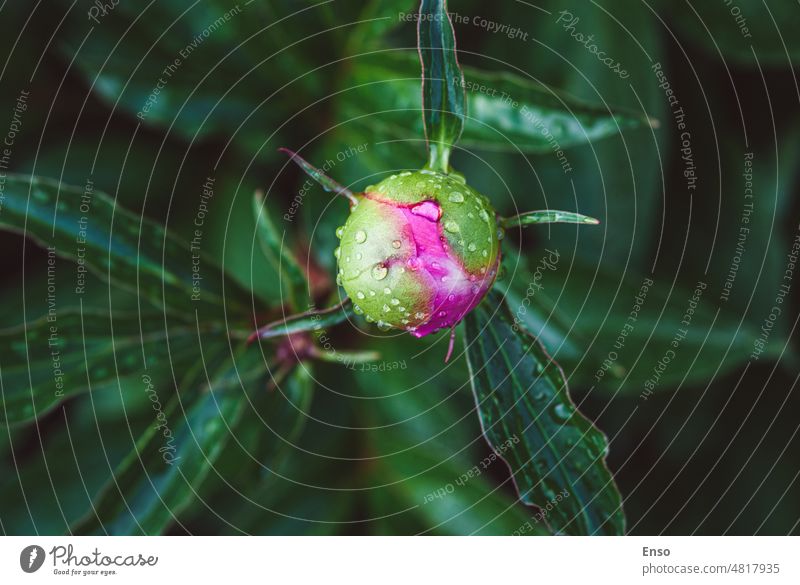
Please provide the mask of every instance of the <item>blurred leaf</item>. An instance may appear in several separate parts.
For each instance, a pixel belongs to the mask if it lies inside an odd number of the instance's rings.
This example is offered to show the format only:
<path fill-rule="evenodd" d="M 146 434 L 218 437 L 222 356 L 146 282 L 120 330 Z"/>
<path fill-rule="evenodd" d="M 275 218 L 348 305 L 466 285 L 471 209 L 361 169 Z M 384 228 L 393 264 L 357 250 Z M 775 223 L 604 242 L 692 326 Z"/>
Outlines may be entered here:
<path fill-rule="evenodd" d="M 539 339 L 564 368 L 571 384 L 585 388 L 594 387 L 630 395 L 649 394 L 648 387 L 653 384 L 652 391 L 666 391 L 681 386 L 696 385 L 728 372 L 744 363 L 753 349 L 754 332 L 729 313 L 717 311 L 709 297 L 710 290 L 701 291 L 700 298 L 694 302 L 695 290 L 668 279 L 638 274 L 630 269 L 623 274 L 575 261 L 568 266 L 546 267 L 543 260 L 535 264 L 517 264 L 512 250 L 506 246 L 506 273 L 514 275 L 506 294 L 509 307 L 530 333 Z M 670 366 L 665 368 L 659 365 L 669 350 Z M 689 326 L 681 323 L 690 309 L 691 313 Z"/>
<path fill-rule="evenodd" d="M 455 35 L 448 11 L 446 0 L 422 0 L 419 12 L 418 25 L 418 45 L 420 60 L 422 67 L 422 89 L 423 117 L 426 138 L 429 150 L 428 168 L 446 173 L 449 171 L 449 156 L 451 150 L 458 140 L 463 130 L 466 111 L 466 101 L 464 85 L 464 77 L 457 60 Z"/>
<path fill-rule="evenodd" d="M 169 371 L 170 367 L 180 369 L 195 360 L 194 347 L 191 341 L 199 335 L 195 325 L 170 328 L 168 337 L 162 315 L 110 314 L 88 310 L 83 312 L 73 309 L 56 314 L 58 319 L 43 317 L 29 324 L 0 331 L 0 382 L 2 386 L 2 401 L 0 405 L 0 424 L 17 424 L 38 417 L 71 396 L 88 391 L 100 392 L 119 387 L 125 377 L 137 378 L 146 375 L 154 377 Z M 173 349 L 168 354 L 166 345 L 167 336 Z"/>
<path fill-rule="evenodd" d="M 264 326 L 251 336 L 251 340 L 260 339 L 268 339 L 305 332 L 316 331 L 332 327 L 350 319 L 355 315 L 352 304 L 349 298 L 345 298 L 341 303 L 326 309 L 309 311 L 296 315 L 290 316 Z"/>
<path fill-rule="evenodd" d="M 262 144 L 267 130 L 276 128 L 300 108 L 297 95 L 313 96 L 324 87 L 324 79 L 332 73 L 332 68 L 321 68 L 313 75 L 297 75 L 297 71 L 309 71 L 316 67 L 313 55 L 324 54 L 317 49 L 332 45 L 336 31 L 323 35 L 326 3 L 299 5 L 295 2 L 280 0 L 236 4 L 223 0 L 154 2 L 144 7 L 120 3 L 103 15 L 99 25 L 86 18 L 87 12 L 95 3 L 91 0 L 79 0 L 80 8 L 69 10 L 53 44 L 82 75 L 95 93 L 110 106 L 123 111 L 147 125 L 168 128 L 189 141 L 210 135 L 231 137 L 249 147 Z M 62 1 L 65 10 L 72 2 Z"/>
<path fill-rule="evenodd" d="M 800 41 L 793 33 L 792 25 L 800 20 L 800 5 L 796 2 L 787 1 L 769 2 L 693 2 L 688 9 L 681 11 L 679 18 L 674 12 L 674 3 L 662 1 L 657 3 L 658 13 L 679 31 L 681 37 L 686 37 L 690 42 L 703 50 L 709 57 L 717 59 L 721 56 L 738 64 L 754 66 L 758 63 L 769 66 L 791 68 L 800 57 Z"/>
<path fill-rule="evenodd" d="M 223 370 L 201 391 L 187 389 L 163 409 L 163 419 L 157 418 L 158 424 L 149 427 L 138 441 L 136 446 L 115 471 L 114 479 L 96 498 L 91 511 L 71 529 L 73 534 L 151 535 L 161 534 L 194 499 L 200 486 L 209 474 L 215 471 L 215 464 L 226 443 L 237 435 L 237 426 L 248 403 L 247 390 L 264 377 L 264 366 L 251 351 L 240 363 L 228 361 Z"/>
<path fill-rule="evenodd" d="M 262 448 L 258 455 L 266 471 L 272 474 L 280 473 L 291 451 L 297 448 L 297 442 L 302 434 L 308 420 L 314 393 L 315 380 L 309 365 L 304 363 L 297 366 L 287 376 L 284 383 L 278 384 L 270 391 L 263 408 L 264 416 L 259 418 L 260 424 L 268 430 L 260 429 L 260 440 Z"/>
<path fill-rule="evenodd" d="M 405 534 L 396 528 L 405 520 L 418 519 L 417 525 L 424 527 L 420 532 L 441 535 L 511 535 L 517 532 L 542 535 L 549 533 L 545 525 L 532 522 L 529 530 L 524 529 L 533 519 L 533 514 L 488 478 L 491 472 L 477 464 L 456 455 L 441 452 L 433 443 L 381 457 L 377 463 L 370 483 L 375 486 L 390 484 L 380 488 L 374 487 L 368 491 L 370 517 L 378 519 L 389 516 L 388 522 L 375 522 L 382 534 Z M 373 433 L 372 441 L 377 442 L 382 453 L 396 451 L 391 437 L 397 430 L 381 429 Z"/>
<path fill-rule="evenodd" d="M 542 508 L 553 502 L 548 524 L 559 533 L 576 534 L 623 534 L 625 522 L 620 494 L 605 463 L 608 446 L 606 437 L 576 409 L 569 396 L 565 380 L 560 368 L 545 352 L 538 342 L 516 325 L 501 296 L 491 291 L 485 302 L 466 317 L 467 353 L 478 410 L 487 439 L 497 454 L 508 462 L 524 503 Z M 563 489 L 569 494 L 558 502 L 558 495 Z"/>
<path fill-rule="evenodd" d="M 300 296 L 308 290 L 308 284 L 306 278 L 284 237 L 286 232 L 280 234 L 270 216 L 269 210 L 264 204 L 263 195 L 256 190 L 253 201 L 253 211 L 256 219 L 257 235 L 261 249 L 278 276 L 282 299 L 284 289 L 289 305 L 296 311 L 300 306 Z"/>
<path fill-rule="evenodd" d="M 63 185 L 54 180 L 37 177 L 10 174 L 7 178 L 0 227 L 22 234 L 33 239 L 43 246 L 53 248 L 56 254 L 81 264 L 109 283 L 134 292 L 157 307 L 193 316 L 193 309 L 209 309 L 217 319 L 222 305 L 243 310 L 243 305 L 236 302 L 249 298 L 249 294 L 227 277 L 201 253 L 167 233 L 162 226 L 119 207 L 113 199 L 98 190 Z"/>
<path fill-rule="evenodd" d="M 641 113 L 596 106 L 532 80 L 509 72 L 496 73 L 463 66 L 468 116 L 459 143 L 467 148 L 519 153 L 543 154 L 554 152 L 554 143 L 563 149 L 595 141 L 631 129 L 656 124 Z M 418 74 L 408 53 L 394 51 L 361 57 L 354 63 L 352 84 L 342 98 L 343 118 L 368 126 L 374 135 L 399 139 L 413 139 L 420 126 L 416 114 L 421 108 L 418 84 Z"/>

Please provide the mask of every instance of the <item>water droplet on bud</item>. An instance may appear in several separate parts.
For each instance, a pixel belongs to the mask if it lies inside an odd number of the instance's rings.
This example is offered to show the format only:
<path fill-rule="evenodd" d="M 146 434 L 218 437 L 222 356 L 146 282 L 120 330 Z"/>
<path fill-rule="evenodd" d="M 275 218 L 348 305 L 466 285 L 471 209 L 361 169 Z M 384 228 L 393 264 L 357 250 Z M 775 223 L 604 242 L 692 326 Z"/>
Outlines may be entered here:
<path fill-rule="evenodd" d="M 340 257 L 341 252 L 341 248 L 340 247 L 336 247 L 334 251 L 334 257 L 338 260 Z"/>
<path fill-rule="evenodd" d="M 393 240 L 391 246 L 395 249 L 399 249 L 401 246 L 402 245 L 400 240 Z"/>
<path fill-rule="evenodd" d="M 376 280 L 383 280 L 388 274 L 388 268 L 384 264 L 380 263 L 374 266 L 371 271 L 371 276 Z"/>
<path fill-rule="evenodd" d="M 360 300 L 362 300 L 366 298 L 364 293 L 360 291 L 359 290 L 356 294 L 356 297 Z"/>
<path fill-rule="evenodd" d="M 446 231 L 450 232 L 451 233 L 456 233 L 459 231 L 459 227 L 457 223 L 451 220 L 446 222 L 444 227 Z"/>
<path fill-rule="evenodd" d="M 355 235 L 354 238 L 356 242 L 360 244 L 365 242 L 367 238 L 367 236 L 366 232 L 362 230 L 358 230 Z"/>
<path fill-rule="evenodd" d="M 336 230 L 336 237 L 339 239 L 341 239 L 343 235 L 344 230 L 344 226 L 339 226 Z"/>
<path fill-rule="evenodd" d="M 553 407 L 553 413 L 554 417 L 561 421 L 567 421 L 572 415 L 572 408 L 565 404 L 561 403 L 557 404 Z"/>
<path fill-rule="evenodd" d="M 464 195 L 458 191 L 454 191 L 449 194 L 448 199 L 450 202 L 457 203 L 462 203 L 464 200 Z"/>
<path fill-rule="evenodd" d="M 475 252 L 477 248 L 476 244 L 474 243 L 470 243 L 467 247 L 468 251 L 473 252 Z"/>

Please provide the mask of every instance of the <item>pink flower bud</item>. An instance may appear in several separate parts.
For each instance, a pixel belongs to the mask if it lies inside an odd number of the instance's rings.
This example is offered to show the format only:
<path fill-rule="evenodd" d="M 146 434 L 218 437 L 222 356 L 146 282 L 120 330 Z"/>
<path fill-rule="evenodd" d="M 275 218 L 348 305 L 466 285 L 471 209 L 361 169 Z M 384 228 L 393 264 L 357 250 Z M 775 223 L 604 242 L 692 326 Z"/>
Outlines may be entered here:
<path fill-rule="evenodd" d="M 494 282 L 499 264 L 499 241 L 503 233 L 498 227 L 495 212 L 486 198 L 468 186 L 459 174 L 446 175 L 425 170 L 394 175 L 361 193 L 345 225 L 337 230 L 342 245 L 335 252 L 339 268 L 337 280 L 354 302 L 356 311 L 385 330 L 392 327 L 405 329 L 419 337 L 453 326 L 480 302 Z"/>

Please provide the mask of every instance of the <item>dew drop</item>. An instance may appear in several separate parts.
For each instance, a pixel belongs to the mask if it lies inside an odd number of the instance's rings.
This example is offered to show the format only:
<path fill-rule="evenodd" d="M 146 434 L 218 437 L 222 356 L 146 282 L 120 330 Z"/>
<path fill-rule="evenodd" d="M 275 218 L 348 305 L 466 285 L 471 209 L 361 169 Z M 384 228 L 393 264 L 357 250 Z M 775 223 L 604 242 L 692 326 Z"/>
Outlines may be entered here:
<path fill-rule="evenodd" d="M 396 298 L 392 298 L 390 302 L 391 302 L 392 305 L 396 305 L 395 306 L 400 304 L 400 300 Z"/>
<path fill-rule="evenodd" d="M 402 319 L 401 322 L 403 325 L 407 325 L 411 322 L 407 319 Z"/>
<path fill-rule="evenodd" d="M 358 305 L 354 304 L 353 306 L 353 310 L 355 314 L 359 315 L 363 315 L 364 313 L 363 309 Z"/>
<path fill-rule="evenodd" d="M 474 243 L 470 243 L 467 247 L 468 251 L 473 252 L 475 252 L 477 248 L 476 244 L 473 242 Z"/>
<path fill-rule="evenodd" d="M 483 251 L 482 249 L 481 255 L 484 257 L 488 257 L 488 252 L 485 248 Z"/>
<path fill-rule="evenodd" d="M 391 310 L 389 306 L 390 305 L 384 304 L 382 308 L 383 311 L 385 312 L 389 312 Z"/>
<path fill-rule="evenodd" d="M 382 331 L 387 331 L 392 328 L 390 324 L 380 320 L 377 323 L 377 325 L 378 329 Z"/>
<path fill-rule="evenodd" d="M 336 230 L 336 237 L 339 239 L 341 239 L 343 235 L 344 230 L 344 226 L 339 226 Z"/>
<path fill-rule="evenodd" d="M 455 300 L 455 295 L 453 294 L 448 295 L 448 300 L 452 302 L 453 301 Z"/>
<path fill-rule="evenodd" d="M 498 228 L 497 231 L 497 240 L 499 241 L 504 239 L 505 233 L 504 229 L 502 228 Z"/>
<path fill-rule="evenodd" d="M 334 251 L 334 257 L 338 260 L 340 257 L 341 252 L 341 248 L 340 247 L 336 247 Z"/>
<path fill-rule="evenodd" d="M 354 238 L 356 242 L 360 244 L 365 242 L 367 238 L 367 236 L 366 232 L 362 230 L 358 230 L 355 235 Z"/>
<path fill-rule="evenodd" d="M 564 421 L 568 421 L 572 414 L 572 409 L 565 404 L 561 403 L 557 404 L 553 407 L 553 415 L 559 420 Z"/>
<path fill-rule="evenodd" d="M 364 257 L 363 256 L 361 253 L 357 253 L 356 255 L 356 259 L 359 260 L 360 260 Z"/>
<path fill-rule="evenodd" d="M 374 266 L 371 271 L 371 275 L 373 279 L 378 280 L 383 280 L 388 274 L 388 268 L 383 264 L 379 263 Z"/>
<path fill-rule="evenodd" d="M 457 223 L 451 220 L 446 222 L 445 223 L 444 227 L 446 231 L 453 233 L 457 233 L 459 231 L 459 227 Z"/>
<path fill-rule="evenodd" d="M 372 297 L 376 296 L 376 292 L 375 291 L 370 289 L 369 292 L 369 296 Z"/>
<path fill-rule="evenodd" d="M 383 290 L 384 294 L 391 294 L 392 291 L 391 290 L 389 287 L 385 287 Z"/>
<path fill-rule="evenodd" d="M 417 319 L 424 319 L 425 317 L 425 313 L 420 312 L 416 312 L 414 316 L 416 320 Z"/>
<path fill-rule="evenodd" d="M 478 213 L 478 215 L 483 221 L 488 222 L 489 220 L 489 216 L 485 209 L 481 209 Z"/>
<path fill-rule="evenodd" d="M 401 241 L 399 240 L 393 240 L 391 246 L 395 249 L 399 249 L 401 246 Z"/>
<path fill-rule="evenodd" d="M 342 275 L 340 272 L 336 277 L 336 283 L 338 286 L 342 286 Z"/>
<path fill-rule="evenodd" d="M 397 310 L 405 315 L 406 317 L 410 314 L 406 312 L 406 308 L 401 306 Z"/>
<path fill-rule="evenodd" d="M 359 291 L 356 293 L 356 297 L 360 300 L 362 300 L 366 298 L 365 294 L 363 292 Z"/>
<path fill-rule="evenodd" d="M 447 316 L 447 312 L 445 311 L 440 311 L 438 314 L 439 317 L 442 318 L 446 317 Z"/>
<path fill-rule="evenodd" d="M 453 191 L 449 194 L 448 199 L 449 201 L 455 203 L 462 203 L 464 200 L 464 196 L 461 192 L 457 191 Z"/>

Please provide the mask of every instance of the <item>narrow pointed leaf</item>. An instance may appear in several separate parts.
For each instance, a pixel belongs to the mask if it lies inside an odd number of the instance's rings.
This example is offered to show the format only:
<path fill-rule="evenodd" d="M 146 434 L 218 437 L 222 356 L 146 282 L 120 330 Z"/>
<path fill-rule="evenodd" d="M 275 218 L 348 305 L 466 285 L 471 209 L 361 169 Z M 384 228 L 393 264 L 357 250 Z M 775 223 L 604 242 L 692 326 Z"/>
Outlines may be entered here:
<path fill-rule="evenodd" d="M 421 0 L 418 23 L 418 47 L 422 71 L 422 83 L 423 119 L 430 156 L 429 167 L 446 173 L 449 169 L 449 156 L 452 148 L 458 140 L 464 128 L 466 104 L 463 74 L 457 60 L 455 34 L 447 10 L 447 0 Z"/>
<path fill-rule="evenodd" d="M 220 374 L 201 392 L 196 388 L 182 390 L 180 400 L 176 399 L 164 408 L 164 424 L 153 424 L 144 432 L 134 448 L 115 470 L 114 479 L 100 494 L 85 517 L 72 527 L 72 534 L 154 535 L 163 533 L 195 499 L 198 490 L 214 467 L 225 446 L 237 432 L 237 426 L 248 403 L 245 393 L 263 378 L 264 366 L 257 363 L 250 368 L 241 365 L 235 366 L 229 361 Z M 252 352 L 248 361 L 252 362 L 261 357 Z"/>
<path fill-rule="evenodd" d="M 105 281 L 135 293 L 155 306 L 194 316 L 195 309 L 213 309 L 216 316 L 222 306 L 243 308 L 242 301 L 250 295 L 230 279 L 204 254 L 166 232 L 164 227 L 151 220 L 136 215 L 118 206 L 113 198 L 97 190 L 63 185 L 54 180 L 25 175 L 8 175 L 5 183 L 3 207 L 0 216 L 0 228 L 21 233 L 46 247 L 52 247 L 57 255 L 76 261 Z"/>
<path fill-rule="evenodd" d="M 278 149 L 287 154 L 302 170 L 323 187 L 325 191 L 335 193 L 346 197 L 354 204 L 358 203 L 351 191 L 328 176 L 321 170 L 309 163 L 295 152 L 285 148 Z"/>
<path fill-rule="evenodd" d="M 523 227 L 535 224 L 562 223 L 585 224 L 597 225 L 600 223 L 597 219 L 581 214 L 572 212 L 552 210 L 538 210 L 523 213 L 515 216 L 501 219 L 501 224 L 504 228 Z"/>
<path fill-rule="evenodd" d="M 508 464 L 524 503 L 541 507 L 553 504 L 547 515 L 549 524 L 556 532 L 576 535 L 623 534 L 625 525 L 620 494 L 605 463 L 608 446 L 606 436 L 576 409 L 570 398 L 562 370 L 546 353 L 538 342 L 516 324 L 498 292 L 490 292 L 486 301 L 466 317 L 467 353 L 473 389 L 482 426 L 487 440 Z"/>
<path fill-rule="evenodd" d="M 351 318 L 355 315 L 350 299 L 345 298 L 342 302 L 328 309 L 310 311 L 283 319 L 269 324 L 261 328 L 251 336 L 250 341 L 257 339 L 267 339 L 290 335 L 296 333 L 317 331 L 337 325 Z"/>
<path fill-rule="evenodd" d="M 272 264 L 280 281 L 280 289 L 285 292 L 285 296 L 290 306 L 294 309 L 298 309 L 300 297 L 308 287 L 307 280 L 299 264 L 283 236 L 276 227 L 270 216 L 268 208 L 264 204 L 263 195 L 259 192 L 255 192 L 253 202 L 253 210 L 256 221 L 257 235 L 261 249 L 268 261 Z"/>
<path fill-rule="evenodd" d="M 165 343 L 167 336 L 162 315 L 110 314 L 94 311 L 65 310 L 54 321 L 44 317 L 28 324 L 0 331 L 0 425 L 23 423 L 41 415 L 72 396 L 89 391 L 97 392 L 115 389 L 128 378 L 136 378 L 145 374 L 155 377 L 173 367 L 179 370 L 195 360 L 194 343 L 198 333 L 195 325 L 169 328 L 169 337 L 172 349 L 168 355 Z"/>
<path fill-rule="evenodd" d="M 458 143 L 464 147 L 515 153 L 548 154 L 592 142 L 630 130 L 658 125 L 657 121 L 640 112 L 590 103 L 526 77 L 508 72 L 490 72 L 464 66 L 468 119 Z M 390 139 L 410 139 L 421 130 L 418 112 L 422 108 L 413 61 L 405 54 L 395 51 L 375 54 L 360 58 L 354 64 L 352 72 L 353 82 L 343 103 L 340 115 L 367 129 L 374 140 L 375 135 Z"/>

